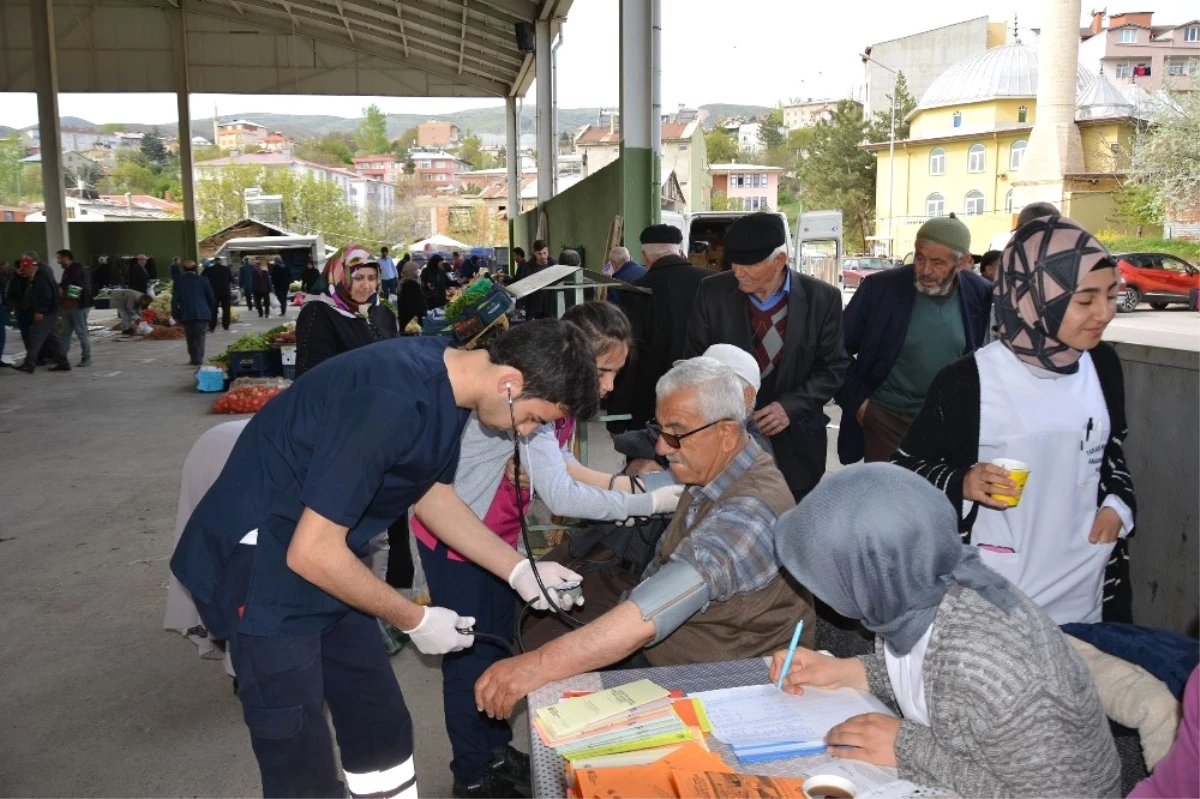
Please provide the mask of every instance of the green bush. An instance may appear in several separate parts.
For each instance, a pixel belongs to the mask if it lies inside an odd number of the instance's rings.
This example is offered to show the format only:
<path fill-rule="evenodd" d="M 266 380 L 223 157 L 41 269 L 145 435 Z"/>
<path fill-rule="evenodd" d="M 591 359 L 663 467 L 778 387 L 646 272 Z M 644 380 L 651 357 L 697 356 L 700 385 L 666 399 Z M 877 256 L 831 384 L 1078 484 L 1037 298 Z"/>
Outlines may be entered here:
<path fill-rule="evenodd" d="M 1096 237 L 1112 252 L 1157 252 L 1175 255 L 1195 264 L 1200 264 L 1200 242 L 1177 239 L 1149 238 L 1139 238 L 1120 234 L 1112 230 L 1101 230 Z"/>

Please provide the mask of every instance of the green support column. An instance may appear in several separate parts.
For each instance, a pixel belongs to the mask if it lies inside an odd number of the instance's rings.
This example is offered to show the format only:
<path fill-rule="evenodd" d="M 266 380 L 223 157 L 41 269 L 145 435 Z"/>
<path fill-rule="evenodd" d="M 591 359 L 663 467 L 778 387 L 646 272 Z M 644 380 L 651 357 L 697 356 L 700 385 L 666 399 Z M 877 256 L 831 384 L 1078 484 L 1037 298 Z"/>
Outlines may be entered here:
<path fill-rule="evenodd" d="M 657 53 L 658 0 L 620 0 L 620 109 L 622 192 L 622 211 L 626 246 L 634 250 L 642 228 L 660 222 L 661 192 L 660 162 L 661 152 L 661 131 L 660 112 L 657 107 L 659 75 Z"/>

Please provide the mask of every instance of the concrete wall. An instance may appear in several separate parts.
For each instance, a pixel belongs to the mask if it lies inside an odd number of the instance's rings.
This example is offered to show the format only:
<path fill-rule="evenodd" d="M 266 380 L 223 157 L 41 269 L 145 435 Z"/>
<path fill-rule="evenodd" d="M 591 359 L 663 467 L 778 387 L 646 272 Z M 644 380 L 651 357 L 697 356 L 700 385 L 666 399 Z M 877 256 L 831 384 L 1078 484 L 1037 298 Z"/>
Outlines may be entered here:
<path fill-rule="evenodd" d="M 962 59 L 988 49 L 989 19 L 985 16 L 905 37 L 872 45 L 870 53 L 872 61 L 904 73 L 910 94 L 919 100 L 935 79 L 950 67 Z M 869 118 L 873 111 L 890 108 L 888 97 L 894 85 L 894 76 L 886 70 L 868 63 L 867 70 L 868 95 L 864 114 Z"/>
<path fill-rule="evenodd" d="M 129 221 L 125 222 L 69 222 L 70 248 L 79 262 L 91 265 L 95 255 L 133 255 L 143 252 L 154 258 L 159 267 L 159 278 L 166 278 L 166 267 L 175 255 L 195 258 L 195 227 L 184 221 Z M 26 222 L 0 225 L 0 256 L 9 261 L 28 249 L 36 250 L 44 262 L 52 264 L 54 258 L 46 253 L 46 236 L 44 223 Z"/>
<path fill-rule="evenodd" d="M 545 205 L 548 222 L 546 239 L 553 258 L 564 247 L 583 246 L 583 266 L 598 272 L 603 268 L 607 255 L 605 248 L 609 227 L 614 217 L 621 213 L 622 190 L 621 179 L 621 165 L 619 161 L 609 165 L 552 198 Z M 534 209 L 515 218 L 512 225 L 512 246 L 521 246 L 529 255 L 537 229 L 538 209 Z M 636 247 L 640 232 L 626 229 L 625 235 L 626 246 Z"/>
<path fill-rule="evenodd" d="M 1138 499 L 1137 530 L 1130 543 L 1134 622 L 1196 635 L 1200 602 L 1200 490 L 1200 477 L 1198 424 L 1200 417 L 1200 352 L 1119 342 L 1115 345 L 1123 364 L 1129 434 L 1125 448 Z"/>

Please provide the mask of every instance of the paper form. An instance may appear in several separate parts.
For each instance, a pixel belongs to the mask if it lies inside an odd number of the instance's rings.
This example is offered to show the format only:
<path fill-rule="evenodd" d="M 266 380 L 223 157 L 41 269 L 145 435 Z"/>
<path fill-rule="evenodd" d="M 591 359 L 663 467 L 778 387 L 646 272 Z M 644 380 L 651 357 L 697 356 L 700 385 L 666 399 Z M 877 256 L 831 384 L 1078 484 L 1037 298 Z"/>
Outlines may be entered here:
<path fill-rule="evenodd" d="M 590 725 L 646 704 L 669 696 L 669 692 L 649 680 L 641 680 L 632 683 L 561 702 L 540 709 L 537 715 L 548 735 L 556 740 L 581 731 Z"/>
<path fill-rule="evenodd" d="M 773 685 L 759 685 L 695 693 L 691 697 L 701 699 L 717 739 L 732 746 L 756 743 L 799 742 L 820 743 L 832 727 L 854 716 L 878 711 L 878 707 L 870 702 L 859 691 L 849 688 L 827 689 L 805 688 L 804 694 L 797 696 L 780 691 Z"/>

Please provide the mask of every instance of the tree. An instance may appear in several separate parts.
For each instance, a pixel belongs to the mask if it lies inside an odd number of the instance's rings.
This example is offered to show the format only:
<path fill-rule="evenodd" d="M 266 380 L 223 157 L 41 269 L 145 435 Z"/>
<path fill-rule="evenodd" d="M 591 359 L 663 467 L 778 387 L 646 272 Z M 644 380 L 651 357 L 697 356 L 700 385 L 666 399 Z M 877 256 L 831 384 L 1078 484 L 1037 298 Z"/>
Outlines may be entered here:
<path fill-rule="evenodd" d="M 860 149 L 859 145 L 864 141 L 867 127 L 860 105 L 844 100 L 839 102 L 830 119 L 819 121 L 812 129 L 811 140 L 797 166 L 801 199 L 805 208 L 816 210 L 825 209 L 842 210 L 845 221 L 846 250 L 863 249 L 874 213 L 876 161 L 873 155 Z"/>
<path fill-rule="evenodd" d="M 25 156 L 25 150 L 18 133 L 13 131 L 5 138 L 0 140 L 0 204 L 18 204 L 21 200 L 23 187 L 22 174 L 25 165 L 20 162 Z"/>
<path fill-rule="evenodd" d="M 410 127 L 403 132 L 400 137 L 392 142 L 390 146 L 390 151 L 399 155 L 405 155 L 415 146 L 418 136 L 418 131 L 416 127 Z"/>
<path fill-rule="evenodd" d="M 117 166 L 100 181 L 98 188 L 102 194 L 119 194 L 130 193 L 154 195 L 159 176 L 153 169 L 147 156 L 142 151 L 120 151 L 117 156 Z"/>
<path fill-rule="evenodd" d="M 902 71 L 897 73 L 895 80 L 894 91 L 896 97 L 895 116 L 895 140 L 900 141 L 908 139 L 910 135 L 911 121 L 908 119 L 919 103 L 908 91 L 906 79 Z M 887 103 L 881 109 L 874 112 L 868 132 L 868 138 L 872 143 L 891 141 L 891 109 L 892 94 L 886 94 Z"/>
<path fill-rule="evenodd" d="M 203 177 L 195 183 L 195 197 L 198 235 L 202 239 L 244 218 L 245 214 L 244 189 L 260 186 L 265 172 L 261 167 L 242 165 L 203 169 Z"/>
<path fill-rule="evenodd" d="M 507 167 L 507 153 L 506 146 L 501 146 L 495 157 L 495 163 L 496 167 Z"/>
<path fill-rule="evenodd" d="M 354 137 L 359 153 L 367 155 L 381 154 L 387 152 L 389 147 L 389 142 L 386 135 L 387 121 L 386 115 L 381 111 L 377 105 L 373 104 L 363 110 L 364 118 L 360 123 Z"/>
<path fill-rule="evenodd" d="M 718 190 L 713 192 L 711 198 L 711 211 L 730 211 L 730 202 L 728 196 L 723 192 Z"/>
<path fill-rule="evenodd" d="M 783 145 L 784 137 L 782 110 L 778 108 L 772 110 L 760 124 L 758 132 L 758 141 L 765 154 Z"/>
<path fill-rule="evenodd" d="M 462 160 L 470 164 L 472 169 L 478 170 L 486 168 L 484 163 L 486 156 L 481 150 L 482 145 L 482 141 L 480 137 L 473 134 L 468 134 L 463 140 L 458 150 L 458 157 Z"/>
<path fill-rule="evenodd" d="M 1153 116 L 1149 127 L 1135 139 L 1130 177 L 1156 190 L 1159 205 L 1168 217 L 1174 214 L 1188 214 L 1196 209 L 1200 195 L 1200 136 L 1195 135 L 1200 126 L 1200 93 L 1171 91 L 1168 95 L 1169 102 L 1160 106 Z"/>
<path fill-rule="evenodd" d="M 730 163 L 736 161 L 738 154 L 738 146 L 735 138 L 728 135 L 718 126 L 705 135 L 705 140 L 709 164 Z"/>
<path fill-rule="evenodd" d="M 82 164 L 74 170 L 64 170 L 65 185 L 70 188 L 81 189 L 96 189 L 103 178 L 103 173 L 98 164 L 89 162 Z"/>
<path fill-rule="evenodd" d="M 312 173 L 298 174 L 289 169 L 265 170 L 257 166 L 234 165 L 205 170 L 205 176 L 196 183 L 196 203 L 198 232 L 201 239 L 245 217 L 245 189 L 258 188 L 267 194 L 283 195 L 284 226 L 298 233 L 320 233 L 333 243 L 344 244 L 361 233 L 362 229 L 354 211 L 347 203 L 343 191 L 337 183 L 321 179 Z"/>
<path fill-rule="evenodd" d="M 152 167 L 156 167 L 160 170 L 165 167 L 169 159 L 170 155 L 159 134 L 156 127 L 152 132 L 144 134 L 139 150 Z"/>
<path fill-rule="evenodd" d="M 341 167 L 351 165 L 356 143 L 355 136 L 347 133 L 328 133 L 320 137 L 300 142 L 293 151 L 297 158 L 328 166 Z"/>
<path fill-rule="evenodd" d="M 1127 179 L 1114 194 L 1115 201 L 1112 220 L 1136 227 L 1138 237 L 1142 237 L 1142 228 L 1147 225 L 1161 225 L 1164 217 L 1159 187 L 1133 179 Z"/>

